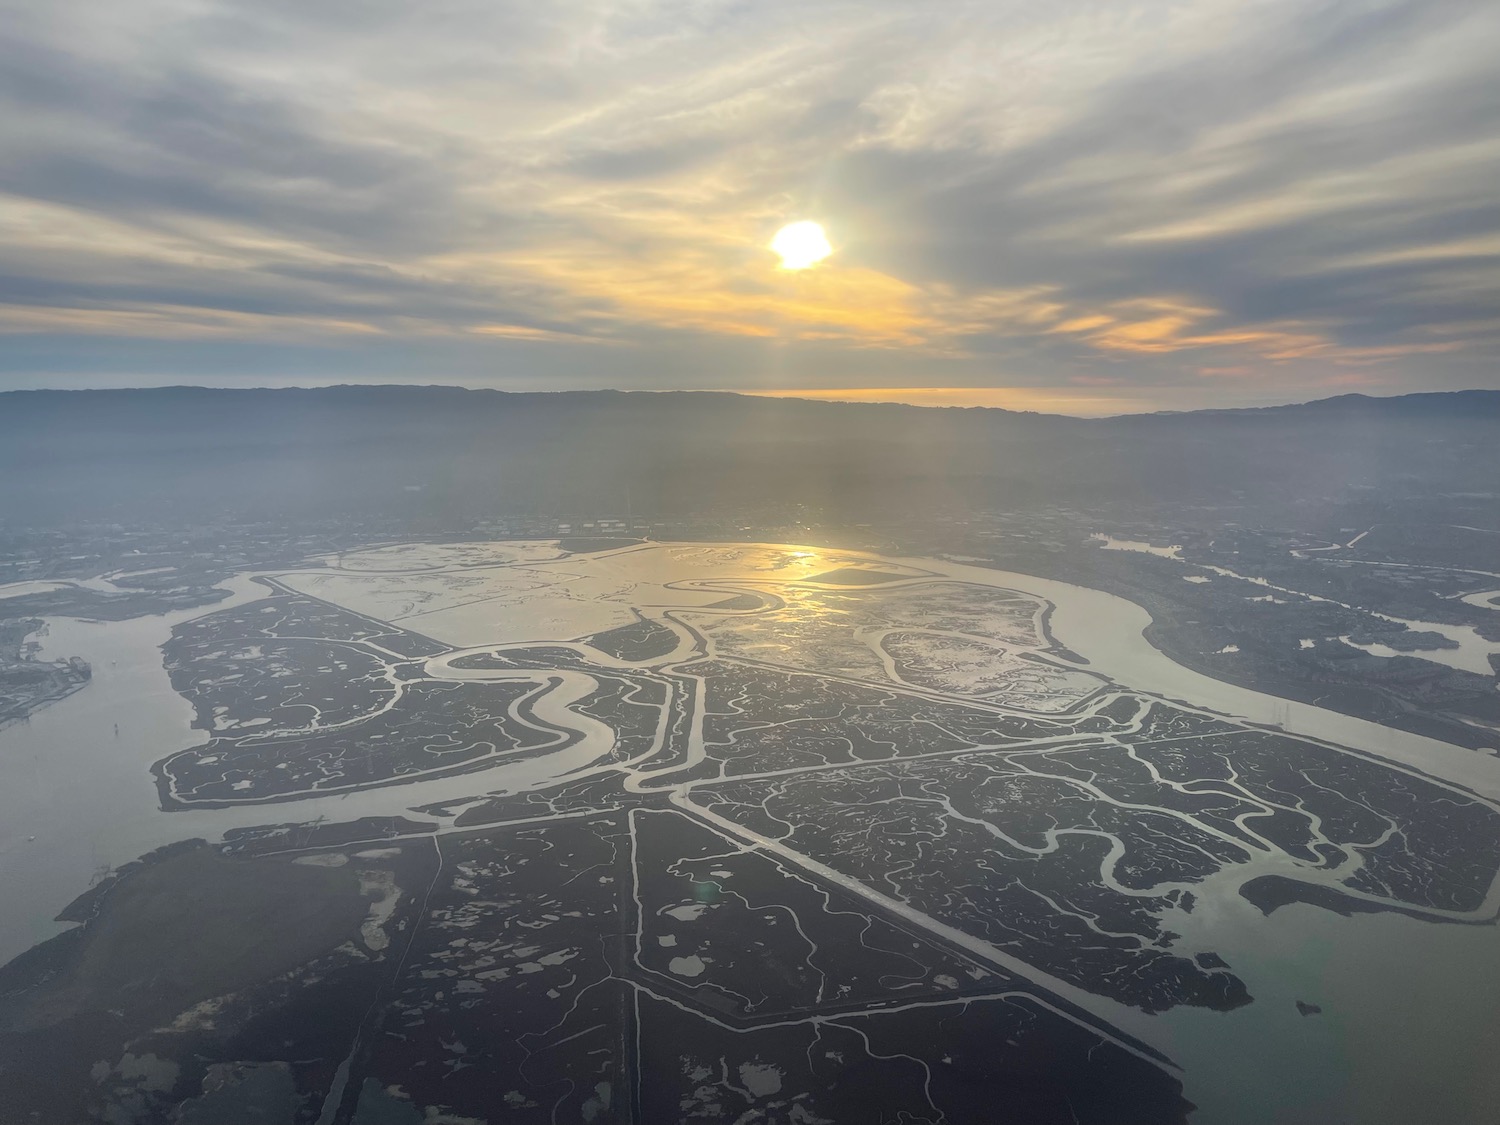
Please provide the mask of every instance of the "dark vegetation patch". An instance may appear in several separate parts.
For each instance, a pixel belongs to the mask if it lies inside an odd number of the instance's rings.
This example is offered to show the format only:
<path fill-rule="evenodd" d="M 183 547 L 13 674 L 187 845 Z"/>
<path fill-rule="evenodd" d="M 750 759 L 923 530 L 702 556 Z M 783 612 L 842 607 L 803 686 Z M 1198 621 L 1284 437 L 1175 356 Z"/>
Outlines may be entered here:
<path fill-rule="evenodd" d="M 856 586 L 873 585 L 902 580 L 908 576 L 886 572 L 859 568 L 841 568 L 811 577 L 804 581 L 815 583 Z"/>
<path fill-rule="evenodd" d="M 434 877 L 435 851 L 424 839 L 330 857 L 325 864 L 294 864 L 287 858 L 233 859 L 198 840 L 163 848 L 126 868 L 67 912 L 85 919 L 84 925 L 43 943 L 0 971 L 0 1125 L 46 1125 L 90 1121 L 145 1123 L 175 1121 L 212 1125 L 254 1121 L 269 1125 L 312 1125 L 359 1028 L 398 964 L 412 929 L 418 893 Z M 385 899 L 383 927 L 367 927 L 375 898 Z"/>
<path fill-rule="evenodd" d="M 558 540 L 559 549 L 572 554 L 582 554 L 595 553 L 642 544 L 644 541 L 636 538 L 620 537 L 569 537 Z"/>
<path fill-rule="evenodd" d="M 418 821 L 402 816 L 369 816 L 353 821 L 330 823 L 289 823 L 228 830 L 224 835 L 225 844 L 219 849 L 226 855 L 247 857 L 307 848 L 340 846 L 357 842 L 378 846 L 380 842 L 402 836 L 429 834 L 436 831 L 437 825 L 430 821 Z"/>
<path fill-rule="evenodd" d="M 1346 917 L 1369 913 L 1393 913 L 1408 916 L 1429 923 L 1488 924 L 1482 921 L 1470 922 L 1465 919 L 1436 915 L 1405 909 L 1399 905 L 1352 898 L 1332 888 L 1275 875 L 1265 875 L 1247 881 L 1239 889 L 1240 896 L 1253 905 L 1265 916 L 1282 907 L 1299 903 L 1315 906 Z"/>
<path fill-rule="evenodd" d="M 354 875 L 346 869 L 228 859 L 202 844 L 178 851 L 159 862 L 146 864 L 119 881 L 96 907 L 94 918 L 78 939 L 65 943 L 62 955 L 46 968 L 45 979 L 28 983 L 5 970 L 0 975 L 0 1036 L 54 1024 L 87 1012 L 120 1010 L 126 1018 L 153 1019 L 171 1015 L 200 1000 L 249 985 L 293 967 L 357 934 L 368 907 Z"/>
<path fill-rule="evenodd" d="M 552 729 L 530 712 L 530 699 L 546 687 L 524 682 L 466 683 L 433 680 L 409 685 L 397 705 L 352 725 L 285 736 L 222 737 L 167 757 L 153 767 L 163 809 L 190 806 L 222 807 L 249 801 L 292 799 L 303 794 L 401 783 L 412 778 L 485 769 L 505 756 L 562 748 L 576 739 L 576 733 Z"/>
<path fill-rule="evenodd" d="M 753 594 L 746 593 L 709 604 L 705 609 L 726 610 L 738 612 L 748 612 L 758 610 L 767 604 L 766 599 Z"/>
<path fill-rule="evenodd" d="M 736 1030 L 694 1018 L 690 1012 L 659 999 L 640 999 L 641 1120 L 809 1122 L 945 1121 L 953 1125 L 1184 1125 L 1192 1106 L 1182 1098 L 1181 1084 L 1158 1067 L 1024 997 L 835 1016 L 815 1026 L 807 1023 Z"/>
<path fill-rule="evenodd" d="M 672 629 L 660 623 L 642 618 L 631 624 L 596 634 L 585 639 L 586 643 L 617 659 L 633 661 L 646 661 L 660 658 L 669 654 L 677 647 L 678 637 Z"/>

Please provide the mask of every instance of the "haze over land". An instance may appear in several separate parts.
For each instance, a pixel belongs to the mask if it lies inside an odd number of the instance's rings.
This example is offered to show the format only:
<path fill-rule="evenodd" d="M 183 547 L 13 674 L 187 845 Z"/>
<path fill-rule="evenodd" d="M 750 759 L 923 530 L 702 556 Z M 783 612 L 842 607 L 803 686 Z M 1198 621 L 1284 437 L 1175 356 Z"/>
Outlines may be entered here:
<path fill-rule="evenodd" d="M 762 508 L 845 524 L 1048 504 L 1136 509 L 1162 503 L 1263 504 L 1315 523 L 1348 502 L 1429 505 L 1435 491 L 1483 509 L 1500 475 L 1500 391 L 1374 399 L 1350 396 L 1290 408 L 1087 420 L 990 410 L 934 410 L 895 405 L 834 404 L 725 395 L 508 394 L 455 388 L 354 387 L 234 391 L 182 388 L 119 392 L 21 392 L 0 398 L 0 490 L 11 510 L 37 520 L 160 514 L 169 503 L 182 513 L 399 515 L 440 525 L 445 521 L 532 514 L 543 518 L 733 516 Z"/>
<path fill-rule="evenodd" d="M 717 1120 L 733 1112 L 768 1125 L 862 1125 L 893 1104 L 913 1120 L 1051 1125 L 1489 1124 L 1500 997 L 1500 536 L 1495 392 L 1337 398 L 1292 407 L 1099 419 L 698 394 L 506 394 L 435 386 L 40 392 L 0 394 L 0 1105 L 0 1124 L 213 1125 L 254 1113 L 278 1124 Z"/>

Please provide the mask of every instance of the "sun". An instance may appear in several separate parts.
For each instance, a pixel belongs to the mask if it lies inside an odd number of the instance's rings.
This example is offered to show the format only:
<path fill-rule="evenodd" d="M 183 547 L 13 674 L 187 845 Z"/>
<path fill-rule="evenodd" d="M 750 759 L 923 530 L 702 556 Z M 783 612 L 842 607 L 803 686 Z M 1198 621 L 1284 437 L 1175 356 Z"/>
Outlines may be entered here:
<path fill-rule="evenodd" d="M 802 270 L 814 265 L 832 253 L 832 249 L 822 228 L 818 223 L 810 221 L 799 221 L 783 227 L 771 241 L 770 248 L 781 257 L 781 268 L 789 270 Z"/>

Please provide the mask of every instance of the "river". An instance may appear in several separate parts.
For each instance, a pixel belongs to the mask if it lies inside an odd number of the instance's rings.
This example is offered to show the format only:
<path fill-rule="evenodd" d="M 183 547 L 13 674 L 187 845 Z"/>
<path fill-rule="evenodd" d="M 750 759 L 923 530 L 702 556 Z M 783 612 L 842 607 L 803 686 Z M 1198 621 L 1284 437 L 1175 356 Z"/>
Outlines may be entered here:
<path fill-rule="evenodd" d="M 1264 916 L 1236 893 L 1249 872 L 1231 869 L 1204 887 L 1192 915 L 1171 911 L 1166 927 L 1182 934 L 1185 948 L 1218 951 L 1245 982 L 1256 1002 L 1227 1014 L 1183 1007 L 1154 1017 L 1144 1034 L 1184 1068 L 1185 1095 L 1200 1107 L 1194 1125 L 1494 1125 L 1500 1091 L 1500 927 L 1438 924 L 1388 914 L 1343 916 L 1299 903 Z M 1051 628 L 1057 640 L 1088 660 L 1090 668 L 1128 686 L 1203 708 L 1352 747 L 1470 789 L 1492 799 L 1500 798 L 1500 758 L 1229 684 L 1185 668 L 1151 646 L 1142 635 L 1151 618 L 1143 608 L 1111 594 L 1016 573 L 949 565 L 950 576 L 1020 589 L 1052 600 Z M 1300 1016 L 1296 1000 L 1320 1005 L 1322 1014 Z"/>
<path fill-rule="evenodd" d="M 1130 1022 L 1130 1028 L 1183 1066 L 1186 1096 L 1200 1106 L 1196 1125 L 1412 1125 L 1491 1125 L 1500 1097 L 1500 932 L 1495 926 L 1441 925 L 1390 915 L 1343 916 L 1297 904 L 1264 917 L 1235 893 L 1246 872 L 1235 870 L 1208 883 L 1193 914 L 1173 913 L 1168 922 L 1187 948 L 1219 951 L 1246 983 L 1257 1002 L 1227 1014 L 1184 1008 Z M 94 666 L 90 685 L 0 732 L 0 901 L 0 963 L 67 927 L 51 919 L 99 873 L 169 842 L 258 824 L 385 814 L 504 786 L 511 790 L 544 784 L 578 763 L 578 747 L 473 775 L 266 806 L 167 813 L 160 810 L 150 764 L 201 740 L 190 705 L 171 689 L 159 652 L 174 625 L 203 611 L 194 610 L 109 624 L 50 618 L 43 657 L 81 656 Z M 1139 691 L 1341 744 L 1500 800 L 1500 759 L 1219 681 L 1179 665 L 1146 642 L 1147 611 L 1117 596 L 1056 581 L 951 562 L 890 559 L 960 580 L 1021 590 L 1053 602 L 1049 628 L 1092 669 Z M 265 595 L 247 574 L 228 583 L 232 598 L 214 609 Z M 1297 999 L 1322 1006 L 1322 1014 L 1299 1016 Z"/>
<path fill-rule="evenodd" d="M 1169 558 L 1222 577 L 1244 582 L 1298 598 L 1335 605 L 1420 632 L 1436 633 L 1449 641 L 1449 647 L 1400 650 L 1381 644 L 1360 644 L 1343 635 L 1337 639 L 1355 648 L 1382 657 L 1406 656 L 1423 659 L 1459 670 L 1489 677 L 1496 676 L 1490 657 L 1500 655 L 1500 641 L 1488 640 L 1473 626 L 1401 618 L 1351 605 L 1318 595 L 1274 584 L 1262 577 L 1245 575 L 1228 568 L 1202 563 L 1190 563 L 1180 557 L 1180 547 L 1160 548 L 1141 542 L 1094 534 L 1094 539 L 1103 541 L 1103 549 L 1124 550 Z M 1486 608 L 1500 608 L 1494 600 L 1500 590 L 1462 596 L 1463 603 Z M 1400 564 L 1355 560 L 1361 565 L 1398 567 L 1402 569 L 1417 569 Z M 1200 583 L 1212 581 L 1204 575 L 1184 575 L 1186 581 Z M 1480 571 L 1453 571 L 1457 573 L 1488 574 Z M 1349 543 L 1348 547 L 1363 537 L 1362 533 Z M 1310 551 L 1338 548 L 1311 548 Z"/>

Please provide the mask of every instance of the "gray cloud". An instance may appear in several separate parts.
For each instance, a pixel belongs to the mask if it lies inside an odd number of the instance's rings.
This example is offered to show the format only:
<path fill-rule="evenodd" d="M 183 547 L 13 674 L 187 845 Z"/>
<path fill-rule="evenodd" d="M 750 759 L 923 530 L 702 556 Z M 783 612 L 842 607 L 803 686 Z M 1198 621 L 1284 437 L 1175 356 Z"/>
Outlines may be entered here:
<path fill-rule="evenodd" d="M 456 209 L 453 185 L 433 153 L 405 150 L 375 138 L 346 140 L 308 105 L 237 86 L 199 70 L 173 69 L 145 75 L 30 44 L 0 40 L 0 92 L 15 114 L 0 172 L 0 191 L 101 214 L 160 224 L 188 218 L 211 218 L 264 229 L 276 235 L 358 249 L 410 250 L 452 240 L 465 228 L 495 222 L 495 216 L 475 216 Z"/>
<path fill-rule="evenodd" d="M 1188 295 L 1223 312 L 1223 324 L 1305 318 L 1326 322 L 1343 339 L 1355 340 L 1474 319 L 1500 307 L 1500 282 L 1477 275 L 1495 254 L 1443 253 L 1440 244 L 1500 236 L 1500 211 L 1488 186 L 1500 171 L 1500 83 L 1476 51 L 1468 73 L 1401 74 L 1398 63 L 1427 37 L 1450 33 L 1463 6 L 1415 3 L 1364 13 L 1327 5 L 1297 27 L 1302 34 L 1235 44 L 1179 67 L 1107 86 L 1080 118 L 1028 145 L 990 156 L 867 149 L 844 158 L 830 200 L 833 211 L 861 214 L 864 229 L 899 232 L 870 254 L 881 267 L 972 287 L 1051 282 L 1084 301 L 1123 300 L 1156 292 Z M 1151 227 L 1211 222 L 1216 214 L 1260 206 L 1265 213 L 1172 239 L 1130 239 Z M 1348 265 L 1346 259 L 1430 248 L 1426 258 Z M 1315 206 L 1298 207 L 1298 193 L 1341 178 Z M 1317 101 L 1347 95 L 1342 113 L 1317 113 Z M 1180 190 L 1173 180 L 1200 171 L 1203 182 Z M 1465 273 L 1464 292 L 1433 296 Z M 1374 74 L 1393 66 L 1382 89 Z"/>
<path fill-rule="evenodd" d="M 1491 6 L 1441 0 L 1168 3 L 959 3 L 920 10 L 900 3 L 578 2 L 544 6 L 451 1 L 439 5 L 123 0 L 107 9 L 64 0 L 17 10 L 0 39 L 0 319 L 9 351 L 0 380 L 44 384 L 58 372 L 110 382 L 139 358 L 159 376 L 203 380 L 217 347 L 235 376 L 318 378 L 317 371 L 397 373 L 628 386 L 830 384 L 1071 386 L 1108 382 L 1154 406 L 1205 395 L 1291 399 L 1361 378 L 1380 390 L 1497 379 L 1500 144 L 1499 16 Z M 782 220 L 822 218 L 839 248 L 820 290 L 767 274 L 763 243 Z M 1257 373 L 1205 389 L 1200 369 Z"/>

